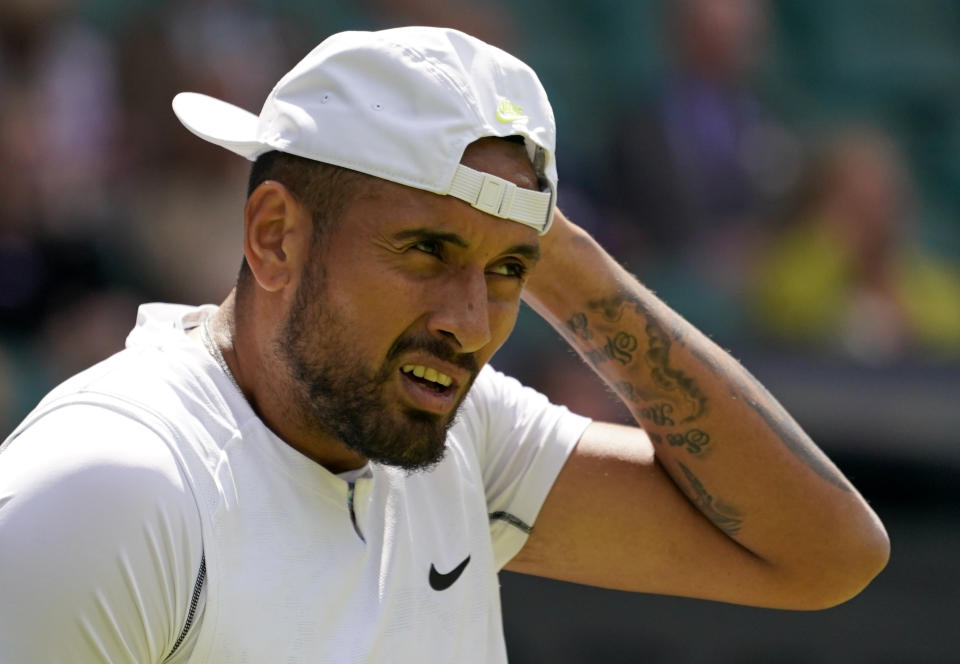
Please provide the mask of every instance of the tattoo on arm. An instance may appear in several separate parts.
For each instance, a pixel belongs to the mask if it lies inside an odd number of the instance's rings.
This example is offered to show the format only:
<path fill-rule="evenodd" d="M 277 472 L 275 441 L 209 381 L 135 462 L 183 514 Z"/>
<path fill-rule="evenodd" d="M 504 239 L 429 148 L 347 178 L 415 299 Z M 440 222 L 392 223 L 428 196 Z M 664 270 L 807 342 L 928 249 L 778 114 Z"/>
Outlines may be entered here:
<path fill-rule="evenodd" d="M 646 348 L 642 352 L 653 388 L 644 388 L 626 381 L 617 383 L 617 390 L 627 402 L 643 404 L 642 408 L 635 409 L 639 416 L 661 427 L 696 421 L 707 413 L 708 398 L 696 381 L 672 364 L 670 355 L 674 342 L 686 346 L 680 326 L 668 329 L 655 318 L 650 307 L 636 295 L 624 290 L 610 297 L 587 301 L 588 310 L 599 313 L 607 323 L 618 323 L 627 309 L 631 309 L 645 320 Z M 773 405 L 777 402 L 754 377 L 744 370 L 750 388 L 743 392 L 735 387 L 730 393 L 743 399 L 763 420 L 770 429 L 797 458 L 827 482 L 845 491 L 852 491 L 851 486 L 833 464 L 814 444 L 786 412 Z M 587 357 L 595 364 L 614 359 L 625 365 L 633 361 L 640 345 L 637 338 L 621 330 L 604 345 L 587 352 Z M 691 454 L 698 454 L 710 441 L 709 435 L 699 429 L 691 429 L 683 434 L 667 434 L 667 442 L 673 445 L 684 445 Z M 724 371 L 718 358 L 693 344 L 688 350 L 715 375 L 723 375 Z M 590 340 L 595 335 L 589 330 L 587 314 L 582 312 L 574 315 L 567 323 L 571 330 L 583 340 Z M 661 442 L 662 436 L 650 433 L 651 441 Z M 746 395 L 752 391 L 760 397 L 754 399 Z M 658 400 L 664 400 L 670 403 L 651 403 Z"/>
<path fill-rule="evenodd" d="M 667 442 L 672 446 L 683 446 L 691 455 L 698 455 L 702 453 L 704 449 L 711 441 L 709 434 L 699 429 L 691 429 L 683 433 L 671 433 L 666 435 Z"/>
<path fill-rule="evenodd" d="M 588 308 L 599 313 L 608 322 L 613 323 L 621 321 L 624 310 L 629 306 L 646 321 L 644 329 L 647 339 L 647 347 L 643 354 L 650 371 L 650 378 L 657 387 L 665 392 L 679 394 L 689 409 L 689 414 L 680 421 L 686 422 L 696 420 L 706 412 L 707 400 L 706 396 L 694 380 L 672 365 L 670 361 L 670 351 L 674 340 L 682 341 L 679 329 L 674 329 L 672 337 L 653 317 L 644 303 L 636 296 L 621 293 L 609 298 L 604 298 L 588 301 Z M 630 346 L 626 344 L 630 339 L 636 344 L 636 337 L 629 335 L 629 339 L 621 338 L 608 339 L 608 346 L 604 347 L 617 357 L 632 360 L 637 345 Z M 604 356 L 597 354 L 598 359 Z"/>
<path fill-rule="evenodd" d="M 627 302 L 627 295 L 619 294 L 609 298 L 604 298 L 588 301 L 588 307 L 593 310 L 599 311 L 605 320 L 609 322 L 618 322 L 622 315 L 624 306 Z M 634 302 L 634 307 L 637 312 L 646 316 L 646 309 L 641 307 L 639 302 Z"/>
<path fill-rule="evenodd" d="M 687 422 L 696 420 L 706 412 L 707 397 L 692 379 L 681 371 L 671 366 L 669 355 L 672 344 L 672 340 L 660 326 L 652 322 L 648 322 L 646 329 L 648 340 L 648 349 L 646 353 L 646 359 L 651 368 L 650 375 L 654 382 L 662 389 L 669 392 L 679 391 L 691 409 L 690 414 L 681 421 Z"/>
<path fill-rule="evenodd" d="M 711 440 L 709 434 L 699 429 L 691 429 L 682 433 L 668 433 L 664 435 L 652 432 L 647 432 L 648 437 L 656 444 L 662 444 L 665 440 L 670 446 L 677 447 L 684 447 L 688 453 L 696 456 L 704 453 Z"/>
<path fill-rule="evenodd" d="M 591 349 L 586 352 L 587 359 L 595 366 L 607 360 L 615 360 L 625 366 L 633 360 L 633 353 L 636 351 L 638 343 L 636 337 L 620 330 L 614 337 L 606 336 L 607 342 L 602 346 Z"/>
<path fill-rule="evenodd" d="M 670 403 L 662 402 L 656 402 L 647 407 L 639 408 L 636 412 L 639 417 L 649 421 L 658 426 L 673 426 L 675 423 L 672 417 L 673 411 L 673 407 Z"/>
<path fill-rule="evenodd" d="M 636 337 L 624 331 L 620 331 L 612 339 L 608 337 L 608 342 L 606 346 L 613 357 L 622 364 L 626 365 L 633 360 L 633 353 L 637 350 L 638 342 Z"/>
<path fill-rule="evenodd" d="M 823 479 L 838 488 L 847 492 L 852 492 L 851 486 L 829 459 L 820 451 L 799 426 L 787 413 L 778 408 L 773 410 L 765 401 L 774 399 L 751 375 L 751 378 L 761 391 L 763 401 L 759 401 L 749 398 L 745 399 L 747 403 L 764 421 L 793 455 Z"/>
<path fill-rule="evenodd" d="M 581 312 L 577 312 L 567 322 L 568 328 L 577 336 L 584 341 L 588 341 L 593 338 L 593 334 L 589 329 L 586 314 Z"/>
<path fill-rule="evenodd" d="M 696 476 L 684 463 L 677 462 L 682 471 L 691 490 L 691 499 L 703 514 L 715 525 L 728 535 L 733 535 L 739 532 L 743 523 L 743 514 L 738 510 L 720 500 L 715 500 Z"/>
<path fill-rule="evenodd" d="M 644 403 L 652 401 L 657 398 L 656 394 L 647 391 L 640 387 L 625 381 L 620 381 L 615 386 L 616 391 L 626 400 L 633 403 Z M 672 406 L 670 406 L 671 410 L 672 413 Z"/>

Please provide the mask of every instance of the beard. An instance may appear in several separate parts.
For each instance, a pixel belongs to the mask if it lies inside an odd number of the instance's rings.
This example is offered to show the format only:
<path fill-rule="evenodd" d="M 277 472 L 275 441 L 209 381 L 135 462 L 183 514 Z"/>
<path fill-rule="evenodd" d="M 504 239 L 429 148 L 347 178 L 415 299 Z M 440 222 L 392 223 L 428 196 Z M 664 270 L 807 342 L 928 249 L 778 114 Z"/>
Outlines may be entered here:
<path fill-rule="evenodd" d="M 476 361 L 472 355 L 458 353 L 442 340 L 426 335 L 405 334 L 394 341 L 379 369 L 369 369 L 356 363 L 350 352 L 349 333 L 335 316 L 325 308 L 322 268 L 316 264 L 301 282 L 275 347 L 275 351 L 293 379 L 296 411 L 309 430 L 322 431 L 372 461 L 413 472 L 429 469 L 441 461 L 445 453 L 447 433 L 463 400 L 478 372 Z M 385 396 L 388 381 L 395 379 L 400 367 L 396 361 L 402 353 L 411 350 L 420 350 L 470 371 L 470 381 L 450 415 L 440 415 L 388 403 Z"/>

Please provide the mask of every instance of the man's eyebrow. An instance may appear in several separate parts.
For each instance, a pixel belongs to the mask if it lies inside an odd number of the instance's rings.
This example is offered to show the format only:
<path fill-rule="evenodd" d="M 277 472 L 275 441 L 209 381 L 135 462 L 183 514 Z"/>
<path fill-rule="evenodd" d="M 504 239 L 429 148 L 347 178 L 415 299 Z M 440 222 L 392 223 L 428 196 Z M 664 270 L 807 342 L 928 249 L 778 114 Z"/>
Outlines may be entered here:
<path fill-rule="evenodd" d="M 455 233 L 445 232 L 427 228 L 416 228 L 398 232 L 392 236 L 394 240 L 400 241 L 413 239 L 420 240 L 433 240 L 447 242 L 462 248 L 469 248 L 469 243 L 461 236 Z M 524 243 L 512 246 L 500 253 L 504 255 L 514 254 L 533 262 L 539 261 L 541 251 L 537 245 Z"/>
<path fill-rule="evenodd" d="M 517 255 L 528 260 L 529 262 L 534 263 L 540 259 L 541 253 L 539 248 L 537 245 L 529 244 L 518 244 L 520 245 L 515 245 L 502 252 L 504 254 L 512 254 Z"/>
<path fill-rule="evenodd" d="M 457 246 L 468 249 L 469 245 L 465 239 L 458 234 L 438 231 L 426 228 L 417 228 L 399 232 L 393 235 L 394 240 L 406 240 L 410 239 L 433 240 L 448 242 Z"/>

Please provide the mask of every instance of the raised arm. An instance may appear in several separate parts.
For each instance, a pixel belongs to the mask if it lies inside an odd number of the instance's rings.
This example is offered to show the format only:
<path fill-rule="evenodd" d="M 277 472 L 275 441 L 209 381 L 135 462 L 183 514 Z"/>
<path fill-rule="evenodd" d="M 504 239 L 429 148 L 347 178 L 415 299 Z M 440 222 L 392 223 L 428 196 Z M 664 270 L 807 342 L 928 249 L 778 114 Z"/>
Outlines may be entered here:
<path fill-rule="evenodd" d="M 626 404 L 642 429 L 597 423 L 589 427 L 555 483 L 526 545 L 507 569 L 602 586 L 784 608 L 813 609 L 834 605 L 856 595 L 886 564 L 890 545 L 881 522 L 855 489 L 780 405 L 742 366 L 630 276 L 587 234 L 558 213 L 554 227 L 543 240 L 543 259 L 526 286 L 524 299 L 566 339 Z"/>

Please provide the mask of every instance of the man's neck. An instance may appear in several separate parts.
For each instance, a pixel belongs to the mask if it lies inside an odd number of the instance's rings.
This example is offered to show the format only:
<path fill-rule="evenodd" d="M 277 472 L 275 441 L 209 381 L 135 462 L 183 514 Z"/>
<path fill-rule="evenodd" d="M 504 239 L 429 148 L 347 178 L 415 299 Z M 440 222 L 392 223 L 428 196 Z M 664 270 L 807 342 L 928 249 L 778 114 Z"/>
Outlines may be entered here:
<path fill-rule="evenodd" d="M 368 460 L 326 434 L 304 424 L 307 420 L 297 407 L 298 400 L 288 372 L 272 349 L 277 331 L 258 322 L 282 320 L 274 313 L 259 315 L 253 306 L 250 312 L 238 315 L 236 290 L 233 290 L 207 322 L 211 338 L 237 385 L 252 408 L 268 428 L 290 446 L 330 471 L 338 473 L 362 467 Z"/>

